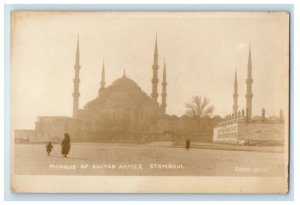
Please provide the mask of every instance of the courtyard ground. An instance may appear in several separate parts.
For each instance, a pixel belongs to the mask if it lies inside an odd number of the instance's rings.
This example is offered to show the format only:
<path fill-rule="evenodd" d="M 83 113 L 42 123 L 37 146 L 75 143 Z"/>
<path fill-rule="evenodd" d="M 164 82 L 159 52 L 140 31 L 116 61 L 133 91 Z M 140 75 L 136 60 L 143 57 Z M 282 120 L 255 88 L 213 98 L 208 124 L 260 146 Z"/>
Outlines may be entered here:
<path fill-rule="evenodd" d="M 247 146 L 227 145 L 207 143 L 194 143 L 188 151 L 184 147 L 184 143 L 160 142 L 149 143 L 151 144 L 115 143 L 72 143 L 70 153 L 66 159 L 60 153 L 60 144 L 54 144 L 54 148 L 49 157 L 46 153 L 45 144 L 15 144 L 14 169 L 14 174 L 39 175 L 141 175 L 148 176 L 152 175 L 187 176 L 283 176 L 284 170 L 284 155 L 282 146 L 259 147 L 255 146 Z"/>

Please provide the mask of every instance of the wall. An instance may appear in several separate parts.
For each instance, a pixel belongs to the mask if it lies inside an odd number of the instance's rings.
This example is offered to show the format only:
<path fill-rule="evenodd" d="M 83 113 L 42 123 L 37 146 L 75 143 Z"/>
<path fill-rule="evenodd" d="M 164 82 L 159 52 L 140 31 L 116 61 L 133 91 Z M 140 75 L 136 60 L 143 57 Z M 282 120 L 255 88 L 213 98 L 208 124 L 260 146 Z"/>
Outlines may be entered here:
<path fill-rule="evenodd" d="M 240 123 L 238 126 L 239 138 L 240 140 L 251 141 L 277 141 L 279 142 L 284 140 L 284 124 L 282 123 L 273 123 L 269 122 L 261 123 L 256 122 L 254 123 Z"/>
<path fill-rule="evenodd" d="M 26 143 L 31 142 L 31 139 L 34 138 L 35 138 L 35 131 L 33 130 L 15 130 L 14 133 L 14 141 L 17 143 Z"/>
<path fill-rule="evenodd" d="M 220 124 L 214 128 L 213 142 L 220 143 L 243 144 L 264 144 L 268 145 L 273 144 L 283 144 L 284 136 L 284 124 L 282 123 L 269 121 L 265 122 L 253 122 L 237 121 L 233 121 L 229 123 L 224 123 Z"/>

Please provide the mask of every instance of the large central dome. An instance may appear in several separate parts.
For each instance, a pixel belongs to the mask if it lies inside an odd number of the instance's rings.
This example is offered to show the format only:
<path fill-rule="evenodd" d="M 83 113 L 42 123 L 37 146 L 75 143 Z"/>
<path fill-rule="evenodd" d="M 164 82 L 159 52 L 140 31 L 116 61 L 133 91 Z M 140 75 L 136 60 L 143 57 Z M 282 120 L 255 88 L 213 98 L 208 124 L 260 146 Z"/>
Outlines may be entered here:
<path fill-rule="evenodd" d="M 86 104 L 85 109 L 92 110 L 98 112 L 106 112 L 114 110 L 122 110 L 126 111 L 131 110 L 137 110 L 143 112 L 144 109 L 158 108 L 158 105 L 152 101 L 152 99 L 145 93 L 142 90 L 134 81 L 130 79 L 124 76 L 114 81 L 110 86 L 100 89 L 98 97 Z"/>
<path fill-rule="evenodd" d="M 113 82 L 111 86 L 108 87 L 108 89 L 127 90 L 128 91 L 142 91 L 142 90 L 134 81 L 130 79 L 125 76 L 122 76 L 124 77 L 118 79 Z"/>

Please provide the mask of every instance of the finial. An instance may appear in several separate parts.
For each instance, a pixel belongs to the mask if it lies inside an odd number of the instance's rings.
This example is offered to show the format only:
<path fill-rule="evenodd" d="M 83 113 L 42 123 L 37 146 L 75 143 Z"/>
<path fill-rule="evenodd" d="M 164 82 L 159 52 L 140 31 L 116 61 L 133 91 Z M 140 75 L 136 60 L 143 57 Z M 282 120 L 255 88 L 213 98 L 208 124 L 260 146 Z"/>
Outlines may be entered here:
<path fill-rule="evenodd" d="M 126 77 L 126 71 L 124 67 L 123 76 L 124 77 Z"/>

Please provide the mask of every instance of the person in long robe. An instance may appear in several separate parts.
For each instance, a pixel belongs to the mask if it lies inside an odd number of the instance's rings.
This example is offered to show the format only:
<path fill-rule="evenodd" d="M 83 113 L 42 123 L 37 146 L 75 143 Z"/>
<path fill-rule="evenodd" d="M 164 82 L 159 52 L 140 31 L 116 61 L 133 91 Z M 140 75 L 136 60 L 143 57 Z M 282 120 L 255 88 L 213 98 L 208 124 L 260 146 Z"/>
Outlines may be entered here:
<path fill-rule="evenodd" d="M 64 138 L 61 144 L 61 154 L 66 158 L 69 153 L 71 147 L 70 144 L 70 137 L 68 133 L 65 133 L 64 136 Z"/>

